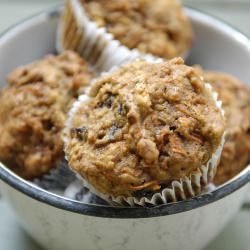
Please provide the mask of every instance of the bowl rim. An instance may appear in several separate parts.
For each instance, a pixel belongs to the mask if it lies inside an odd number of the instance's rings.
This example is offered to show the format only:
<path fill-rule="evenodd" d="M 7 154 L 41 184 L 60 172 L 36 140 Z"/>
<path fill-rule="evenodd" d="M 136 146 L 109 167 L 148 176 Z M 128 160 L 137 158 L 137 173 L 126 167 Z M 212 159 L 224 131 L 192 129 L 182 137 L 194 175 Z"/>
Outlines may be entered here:
<path fill-rule="evenodd" d="M 38 187 L 16 175 L 0 162 L 0 179 L 7 184 L 21 193 L 30 197 L 38 201 L 66 211 L 90 216 L 121 219 L 138 218 L 147 218 L 171 215 L 184 212 L 201 207 L 220 200 L 238 190 L 250 182 L 250 165 L 234 178 L 217 189 L 209 193 L 198 196 L 188 200 L 151 207 L 138 207 L 134 208 L 130 207 L 116 207 L 101 205 L 87 204 L 66 198 L 47 191 Z M 190 13 L 197 16 L 207 22 L 211 22 L 217 25 L 221 29 L 234 33 L 239 38 L 241 42 L 248 46 L 250 52 L 250 41 L 248 37 L 230 25 L 221 20 L 194 8 L 189 7 L 185 9 Z M 60 5 L 31 16 L 15 24 L 0 34 L 0 43 L 9 33 L 23 24 L 31 23 L 40 18 L 44 19 L 58 17 L 60 14 L 62 6 Z"/>

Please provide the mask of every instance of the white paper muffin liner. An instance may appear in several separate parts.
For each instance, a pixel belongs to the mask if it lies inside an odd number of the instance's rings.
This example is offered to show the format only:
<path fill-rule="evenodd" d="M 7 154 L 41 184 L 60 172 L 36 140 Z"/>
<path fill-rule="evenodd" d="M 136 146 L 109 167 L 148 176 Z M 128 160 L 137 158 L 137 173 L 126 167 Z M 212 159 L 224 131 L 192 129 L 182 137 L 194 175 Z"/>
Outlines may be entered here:
<path fill-rule="evenodd" d="M 113 35 L 107 32 L 106 28 L 97 26 L 97 24 L 89 19 L 81 3 L 77 0 L 72 0 L 66 2 L 64 13 L 58 27 L 56 46 L 58 52 L 60 53 L 65 50 L 73 50 L 77 52 L 94 67 L 97 72 L 109 71 L 114 66 L 119 66 L 127 62 L 133 61 L 137 58 L 147 59 L 148 60 L 158 58 L 150 54 L 145 54 L 136 49 L 130 49 L 123 45 L 117 40 L 115 40 Z M 187 52 L 181 56 L 185 59 L 189 56 Z"/>
<path fill-rule="evenodd" d="M 124 206 L 138 206 L 155 205 L 166 204 L 171 202 L 175 202 L 188 199 L 200 194 L 204 191 L 206 186 L 211 183 L 216 173 L 217 167 L 219 163 L 225 140 L 225 133 L 221 139 L 220 145 L 217 149 L 213 154 L 211 158 L 207 163 L 208 164 L 202 166 L 189 176 L 172 182 L 170 187 L 164 188 L 157 192 L 152 192 L 152 195 L 136 197 L 115 196 L 103 194 L 99 192 L 86 180 L 74 170 L 72 169 L 76 174 L 78 178 L 83 180 L 83 185 L 88 188 L 91 192 L 100 197 L 108 202 L 113 205 Z M 90 98 L 89 95 L 91 87 L 87 88 L 85 94 L 80 96 L 73 106 L 69 113 L 64 134 L 64 140 L 65 150 L 69 142 L 69 139 L 67 135 L 69 134 L 72 122 L 74 115 L 81 105 L 88 102 Z M 221 112 L 224 117 L 224 111 L 222 108 L 222 102 L 218 100 L 218 94 L 213 91 L 212 87 L 209 83 L 205 83 L 205 88 L 210 92 L 216 106 Z M 103 75 L 108 74 L 118 69 L 114 66 L 110 71 L 102 74 Z M 154 63 L 160 62 L 162 59 L 154 61 Z M 93 80 L 92 84 L 94 85 L 96 80 Z M 148 61 L 152 62 L 151 60 Z"/>

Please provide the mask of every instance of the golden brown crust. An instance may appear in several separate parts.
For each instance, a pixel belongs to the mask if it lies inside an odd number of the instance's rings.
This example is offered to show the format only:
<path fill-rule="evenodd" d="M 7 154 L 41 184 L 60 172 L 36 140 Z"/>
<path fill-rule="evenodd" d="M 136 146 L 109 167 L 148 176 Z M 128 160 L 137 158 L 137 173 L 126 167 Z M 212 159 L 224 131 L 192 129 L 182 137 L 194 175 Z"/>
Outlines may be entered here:
<path fill-rule="evenodd" d="M 56 162 L 61 159 L 63 150 L 63 145 L 61 137 L 61 132 L 64 127 L 67 112 L 73 100 L 78 97 L 82 90 L 89 82 L 93 74 L 86 63 L 79 56 L 72 52 L 65 52 L 58 56 L 49 56 L 44 59 L 19 68 L 9 75 L 8 80 L 10 86 L 2 90 L 0 97 L 0 135 L 0 160 L 19 175 L 28 179 L 42 175 L 55 166 Z"/>
<path fill-rule="evenodd" d="M 183 177 L 188 176 L 208 161 L 219 145 L 224 131 L 224 120 L 221 113 L 215 105 L 210 93 L 205 87 L 204 82 L 193 68 L 184 65 L 182 59 L 177 58 L 167 62 L 152 64 L 142 61 L 137 61 L 123 67 L 115 72 L 102 77 L 97 81 L 91 92 L 92 99 L 87 103 L 82 103 L 73 117 L 66 150 L 70 166 L 84 177 L 98 190 L 103 193 L 115 195 L 130 195 L 136 191 L 145 189 L 156 190 L 167 186 L 174 180 L 178 180 Z"/>
<path fill-rule="evenodd" d="M 219 95 L 220 100 L 222 100 L 227 122 L 226 125 L 226 140 L 221 159 L 214 182 L 218 185 L 224 183 L 232 178 L 247 166 L 250 162 L 250 89 L 248 88 L 241 82 L 234 77 L 223 73 L 204 71 L 204 77 L 206 81 L 210 82 Z"/>
<path fill-rule="evenodd" d="M 189 21 L 180 4 L 177 0 L 113 0 L 109 1 L 105 0 L 81 0 L 84 7 L 91 20 L 93 20 L 97 23 L 99 27 L 106 27 L 109 32 L 114 35 L 114 38 L 120 41 L 124 45 L 131 49 L 136 48 L 145 53 L 151 53 L 151 54 L 169 59 L 176 56 L 180 56 L 189 50 L 192 42 L 192 30 Z"/>

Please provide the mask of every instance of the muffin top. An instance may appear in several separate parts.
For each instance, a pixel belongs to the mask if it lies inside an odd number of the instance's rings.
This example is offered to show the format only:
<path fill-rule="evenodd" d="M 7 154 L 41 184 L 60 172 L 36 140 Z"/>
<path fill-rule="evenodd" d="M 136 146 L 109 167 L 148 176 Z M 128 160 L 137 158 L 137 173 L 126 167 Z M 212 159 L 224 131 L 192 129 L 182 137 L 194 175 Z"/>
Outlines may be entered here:
<path fill-rule="evenodd" d="M 65 52 L 58 56 L 49 56 L 44 59 L 23 67 L 19 68 L 10 74 L 8 78 L 9 86 L 4 89 L 0 92 L 0 135 L 0 159 L 5 165 L 9 167 L 21 176 L 28 179 L 39 176 L 55 166 L 56 162 L 63 156 L 63 143 L 61 137 L 61 132 L 64 127 L 66 116 L 71 103 L 78 97 L 82 90 L 89 82 L 93 74 L 87 64 L 76 54 L 72 52 Z"/>
<path fill-rule="evenodd" d="M 98 79 L 90 92 L 91 97 L 88 102 L 79 102 L 74 111 L 72 111 L 65 148 L 70 167 L 81 175 L 101 193 L 117 196 L 121 195 L 128 196 L 137 191 L 144 190 L 154 191 L 167 186 L 174 180 L 178 180 L 193 173 L 207 163 L 219 145 L 224 131 L 224 120 L 220 110 L 216 107 L 215 102 L 200 76 L 195 69 L 184 65 L 182 58 L 176 58 L 170 61 L 158 63 L 150 63 L 143 61 L 136 61 Z"/>
<path fill-rule="evenodd" d="M 87 14 L 91 20 L 95 21 L 99 27 L 106 27 L 109 33 L 113 34 L 114 38 L 120 41 L 122 44 L 131 49 L 135 48 L 144 53 L 150 53 L 157 56 L 169 59 L 177 56 L 181 56 L 189 50 L 192 42 L 192 30 L 188 19 L 182 8 L 181 4 L 176 0 L 108 0 L 80 0 L 85 9 Z"/>
<path fill-rule="evenodd" d="M 219 95 L 219 99 L 222 101 L 226 119 L 226 139 L 219 166 L 218 167 L 214 182 L 218 185 L 224 183 L 236 175 L 250 163 L 250 89 L 236 78 L 227 74 L 217 72 L 205 71 L 204 76 L 205 80 L 211 83 L 212 86 Z"/>

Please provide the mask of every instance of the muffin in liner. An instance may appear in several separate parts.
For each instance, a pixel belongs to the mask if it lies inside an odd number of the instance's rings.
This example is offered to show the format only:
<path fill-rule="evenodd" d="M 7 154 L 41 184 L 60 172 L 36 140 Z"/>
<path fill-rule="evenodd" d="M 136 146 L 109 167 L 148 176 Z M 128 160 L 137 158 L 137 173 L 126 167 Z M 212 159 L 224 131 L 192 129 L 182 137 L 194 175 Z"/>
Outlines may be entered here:
<path fill-rule="evenodd" d="M 106 28 L 97 26 L 96 22 L 90 20 L 85 11 L 83 6 L 79 0 L 72 0 L 66 2 L 64 11 L 58 28 L 57 41 L 56 45 L 58 52 L 65 50 L 73 50 L 79 53 L 80 55 L 94 66 L 95 70 L 99 72 L 108 71 L 114 66 L 119 66 L 126 62 L 132 61 L 137 58 L 150 59 L 154 59 L 157 57 L 150 54 L 141 53 L 138 49 L 130 49 L 123 45 L 117 40 L 115 40 L 113 35 L 107 32 Z M 185 59 L 188 55 L 188 51 L 181 56 Z"/>
<path fill-rule="evenodd" d="M 38 178 L 45 174 L 57 166 L 57 162 L 64 158 L 63 153 L 63 142 L 61 138 L 62 131 L 69 111 L 72 103 L 77 100 L 78 96 L 84 93 L 84 89 L 95 74 L 87 62 L 74 52 L 66 51 L 61 54 L 56 56 L 50 55 L 26 65 L 21 66 L 11 72 L 7 78 L 8 86 L 0 91 L 0 132 L 1 136 L 0 141 L 0 160 L 13 171 L 20 176 L 26 179 Z"/>
<path fill-rule="evenodd" d="M 231 179 L 243 170 L 250 162 L 250 89 L 233 76 L 224 73 L 209 71 L 204 71 L 203 74 L 205 80 L 209 81 L 218 94 L 223 103 L 223 108 L 225 112 L 226 124 L 226 131 L 225 144 L 222 152 L 221 159 L 214 181 L 215 185 L 220 185 Z"/>
<path fill-rule="evenodd" d="M 213 182 L 217 187 L 229 181 L 246 168 L 250 161 L 250 89 L 241 81 L 228 73 L 215 71 L 208 71 L 204 69 L 199 65 L 195 65 L 195 68 L 200 71 L 206 81 L 210 83 L 219 96 L 219 98 L 223 103 L 222 107 L 225 111 L 226 131 L 225 142 L 222 153 L 220 163 L 217 168 L 217 172 Z"/>
<path fill-rule="evenodd" d="M 88 181 L 78 174 L 76 175 L 81 179 L 83 179 L 83 185 L 89 189 L 93 193 L 112 204 L 113 205 L 137 206 L 156 205 L 169 203 L 187 199 L 195 196 L 202 193 L 204 189 L 213 179 L 215 175 L 217 166 L 219 162 L 222 150 L 224 143 L 224 135 L 223 135 L 219 146 L 213 154 L 207 164 L 202 166 L 190 175 L 175 181 L 173 181 L 169 187 L 163 188 L 158 191 L 152 192 L 145 191 L 140 191 L 134 196 L 129 197 L 121 196 L 116 196 L 108 195 L 101 193 L 94 188 Z M 74 115 L 80 107 L 89 101 L 89 89 L 85 95 L 80 96 L 77 102 L 75 102 L 69 114 L 64 135 L 64 140 L 66 149 L 69 142 L 68 136 L 70 132 L 70 128 L 73 121 Z M 213 91 L 211 85 L 207 83 L 205 87 L 211 94 L 213 99 L 216 106 L 221 112 L 224 116 L 224 114 L 221 101 L 218 101 L 218 94 Z M 72 171 L 76 172 L 75 170 Z"/>

